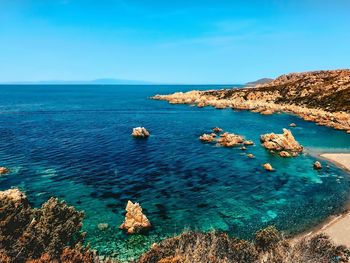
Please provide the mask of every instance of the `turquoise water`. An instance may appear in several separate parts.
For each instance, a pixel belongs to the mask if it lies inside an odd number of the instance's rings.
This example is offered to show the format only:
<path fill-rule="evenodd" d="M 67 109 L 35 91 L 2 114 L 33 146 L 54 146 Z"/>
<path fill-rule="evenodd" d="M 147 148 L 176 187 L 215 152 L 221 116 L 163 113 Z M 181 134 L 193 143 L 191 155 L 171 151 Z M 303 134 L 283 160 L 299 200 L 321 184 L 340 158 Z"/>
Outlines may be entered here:
<path fill-rule="evenodd" d="M 280 114 L 266 116 L 245 111 L 217 110 L 210 107 L 200 108 L 183 105 L 171 105 L 166 102 L 150 100 L 150 95 L 195 89 L 222 88 L 217 86 L 10 86 L 0 86 L 0 166 L 10 167 L 12 173 L 0 178 L 0 189 L 18 186 L 25 191 L 33 205 L 38 206 L 52 196 L 56 196 L 85 211 L 84 229 L 87 233 L 87 241 L 104 255 L 112 255 L 127 260 L 135 258 L 154 242 L 182 231 L 187 228 L 202 230 L 218 229 L 243 238 L 249 238 L 259 228 L 272 224 L 289 233 L 300 232 L 320 222 L 332 213 L 339 212 L 349 197 L 350 183 L 348 175 L 343 171 L 331 165 L 320 171 L 313 171 L 314 153 L 325 151 L 350 151 L 350 134 L 306 122 L 295 116 Z M 305 154 L 293 159 L 284 159 L 266 152 L 259 144 L 260 133 L 280 132 L 292 122 L 298 124 L 292 131 L 298 141 L 306 147 Z M 249 160 L 239 148 L 227 149 L 199 142 L 198 136 L 214 127 L 218 126 L 229 132 L 240 134 L 257 143 L 246 151 L 257 157 Z M 146 235 L 126 236 L 118 227 L 122 222 L 126 203 L 129 199 L 140 203 L 154 228 Z M 146 140 L 133 139 L 130 135 L 132 127 L 144 126 L 153 134 Z M 265 172 L 261 166 L 268 161 L 277 171 L 271 173 Z M 108 223 L 110 227 L 105 231 L 98 230 L 97 223 Z"/>

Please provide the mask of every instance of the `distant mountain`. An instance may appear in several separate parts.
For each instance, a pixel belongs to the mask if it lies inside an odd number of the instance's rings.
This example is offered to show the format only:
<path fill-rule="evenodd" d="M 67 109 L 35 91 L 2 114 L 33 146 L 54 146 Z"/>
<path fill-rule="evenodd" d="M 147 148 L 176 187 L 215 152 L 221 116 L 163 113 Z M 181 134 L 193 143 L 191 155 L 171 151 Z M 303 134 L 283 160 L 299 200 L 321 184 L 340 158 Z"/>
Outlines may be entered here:
<path fill-rule="evenodd" d="M 262 78 L 260 79 L 259 79 L 255 81 L 246 83 L 247 86 L 255 86 L 261 84 L 265 84 L 270 82 L 274 79 L 268 78 Z"/>
<path fill-rule="evenodd" d="M 105 78 L 106 79 L 85 80 L 59 80 L 37 81 L 33 81 L 11 82 L 6 82 L 0 83 L 1 84 L 8 84 L 29 85 L 138 85 L 155 84 L 155 83 L 143 81 L 119 79 Z"/>

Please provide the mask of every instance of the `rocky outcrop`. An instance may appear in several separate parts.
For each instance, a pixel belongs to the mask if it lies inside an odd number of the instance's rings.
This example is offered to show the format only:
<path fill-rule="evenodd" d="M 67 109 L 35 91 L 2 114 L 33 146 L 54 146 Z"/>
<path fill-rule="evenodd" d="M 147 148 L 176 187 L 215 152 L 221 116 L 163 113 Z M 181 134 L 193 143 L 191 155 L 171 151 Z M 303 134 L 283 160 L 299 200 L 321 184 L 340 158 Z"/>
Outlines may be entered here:
<path fill-rule="evenodd" d="M 120 228 L 127 231 L 128 235 L 129 234 L 139 233 L 150 228 L 151 224 L 147 217 L 143 214 L 141 206 L 137 203 L 133 203 L 129 200 L 126 207 L 126 213 L 124 222 L 121 224 Z"/>
<path fill-rule="evenodd" d="M 322 166 L 320 162 L 319 161 L 315 161 L 317 162 L 314 162 L 313 167 L 315 170 L 319 170 L 322 169 Z"/>
<path fill-rule="evenodd" d="M 225 147 L 231 147 L 236 146 L 243 143 L 244 141 L 243 137 L 232 133 L 224 132 L 226 133 L 221 134 L 219 139 L 217 141 L 218 144 Z"/>
<path fill-rule="evenodd" d="M 274 169 L 270 163 L 265 163 L 263 166 L 266 171 L 273 171 Z"/>
<path fill-rule="evenodd" d="M 6 174 L 10 172 L 8 168 L 4 167 L 0 167 L 0 175 L 2 175 Z"/>
<path fill-rule="evenodd" d="M 133 128 L 132 135 L 133 136 L 137 138 L 146 138 L 150 136 L 150 134 L 147 130 L 146 128 L 142 127 L 135 127 L 137 128 Z"/>
<path fill-rule="evenodd" d="M 168 95 L 156 95 L 152 99 L 165 100 L 175 104 L 193 104 L 199 107 L 212 106 L 216 108 L 232 108 L 240 110 L 249 110 L 265 114 L 271 114 L 277 112 L 285 112 L 295 114 L 308 121 L 313 121 L 320 125 L 328 126 L 337 129 L 346 131 L 350 133 L 350 70 L 332 70 L 328 71 L 319 71 L 300 73 L 294 73 L 281 76 L 270 82 L 252 88 L 198 91 L 192 91 L 184 93 L 180 92 Z"/>
<path fill-rule="evenodd" d="M 281 151 L 280 153 L 279 151 L 279 156 L 287 158 L 288 157 L 292 157 L 292 156 L 289 152 L 285 151 Z"/>
<path fill-rule="evenodd" d="M 292 156 L 297 156 L 298 154 L 299 153 L 303 151 L 303 147 L 296 141 L 290 130 L 284 129 L 283 130 L 283 134 L 278 134 L 272 133 L 261 135 L 260 140 L 263 146 L 267 149 L 271 151 L 284 152 L 288 153 Z M 287 157 L 285 153 L 283 153 L 283 157 Z"/>

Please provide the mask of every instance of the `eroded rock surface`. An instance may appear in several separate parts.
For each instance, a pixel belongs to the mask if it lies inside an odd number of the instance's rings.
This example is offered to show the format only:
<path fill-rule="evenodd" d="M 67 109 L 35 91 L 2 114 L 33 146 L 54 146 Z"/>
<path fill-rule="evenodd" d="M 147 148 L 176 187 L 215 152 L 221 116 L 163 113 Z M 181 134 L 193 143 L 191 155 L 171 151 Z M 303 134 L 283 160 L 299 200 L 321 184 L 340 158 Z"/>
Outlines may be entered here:
<path fill-rule="evenodd" d="M 286 155 L 288 153 L 292 156 L 297 156 L 298 154 L 299 153 L 303 151 L 303 147 L 296 141 L 290 130 L 284 129 L 283 130 L 283 134 L 278 134 L 272 133 L 261 135 L 260 140 L 263 146 L 267 149 L 271 151 L 274 151 L 281 152 L 283 157 L 290 157 Z"/>
<path fill-rule="evenodd" d="M 129 200 L 126 207 L 126 213 L 124 222 L 121 224 L 120 228 L 126 230 L 128 234 L 132 234 L 141 232 L 150 228 L 151 224 L 147 217 L 143 214 L 141 206 L 137 203 L 133 203 Z"/>

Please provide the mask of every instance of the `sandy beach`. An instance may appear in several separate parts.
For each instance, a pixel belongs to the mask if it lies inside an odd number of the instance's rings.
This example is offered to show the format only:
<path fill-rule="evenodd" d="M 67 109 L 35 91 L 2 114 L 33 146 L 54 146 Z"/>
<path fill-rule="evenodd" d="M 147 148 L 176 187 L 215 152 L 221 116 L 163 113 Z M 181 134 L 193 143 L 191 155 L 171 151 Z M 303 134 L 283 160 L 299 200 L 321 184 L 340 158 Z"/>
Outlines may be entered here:
<path fill-rule="evenodd" d="M 338 166 L 348 171 L 350 171 L 350 153 L 328 153 L 326 154 L 321 154 L 320 156 L 325 159 L 332 162 Z"/>
<path fill-rule="evenodd" d="M 347 211 L 340 215 L 336 215 L 331 217 L 325 222 L 322 225 L 315 228 L 309 232 L 305 233 L 301 236 L 297 236 L 296 239 L 298 239 L 301 237 L 307 237 L 321 233 L 324 233 L 331 237 L 334 242 L 339 245 L 344 245 L 350 248 L 350 211 Z M 327 160 L 348 171 L 350 171 L 350 153 L 329 153 L 325 154 L 322 154 L 319 156 Z"/>

